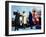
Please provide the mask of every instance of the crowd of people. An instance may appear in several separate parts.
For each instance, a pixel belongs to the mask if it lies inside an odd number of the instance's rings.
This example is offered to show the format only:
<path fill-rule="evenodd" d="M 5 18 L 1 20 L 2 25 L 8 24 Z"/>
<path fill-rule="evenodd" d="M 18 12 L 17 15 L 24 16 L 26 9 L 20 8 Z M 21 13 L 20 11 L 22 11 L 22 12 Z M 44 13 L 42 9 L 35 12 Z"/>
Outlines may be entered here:
<path fill-rule="evenodd" d="M 36 10 L 33 10 L 31 13 L 29 10 L 28 14 L 29 13 L 28 17 L 25 11 L 22 12 L 22 14 L 18 12 L 13 12 L 14 16 L 15 14 L 15 19 L 16 20 L 12 21 L 12 25 L 16 26 L 15 27 L 15 30 L 19 30 L 19 28 L 24 29 L 30 27 L 30 29 L 34 29 L 32 28 L 35 27 L 35 29 L 41 29 L 41 17 Z"/>

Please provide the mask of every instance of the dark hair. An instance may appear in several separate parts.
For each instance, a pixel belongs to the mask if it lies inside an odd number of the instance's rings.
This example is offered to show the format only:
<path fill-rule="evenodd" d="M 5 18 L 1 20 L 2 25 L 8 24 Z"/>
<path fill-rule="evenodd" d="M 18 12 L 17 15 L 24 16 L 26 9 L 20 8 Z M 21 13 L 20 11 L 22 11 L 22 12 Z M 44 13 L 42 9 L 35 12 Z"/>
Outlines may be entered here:
<path fill-rule="evenodd" d="M 25 13 L 25 11 L 22 12 Z"/>
<path fill-rule="evenodd" d="M 35 13 L 37 11 L 35 10 L 31 11 Z"/>

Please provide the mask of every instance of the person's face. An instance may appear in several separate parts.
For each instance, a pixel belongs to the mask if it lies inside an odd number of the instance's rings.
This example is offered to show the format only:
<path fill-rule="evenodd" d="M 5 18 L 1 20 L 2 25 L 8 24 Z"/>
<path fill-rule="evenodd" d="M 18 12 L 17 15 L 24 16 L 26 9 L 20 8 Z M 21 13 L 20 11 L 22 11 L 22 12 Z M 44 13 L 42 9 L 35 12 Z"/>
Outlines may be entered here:
<path fill-rule="evenodd" d="M 35 16 L 35 18 L 39 18 L 39 15 L 36 11 Z"/>

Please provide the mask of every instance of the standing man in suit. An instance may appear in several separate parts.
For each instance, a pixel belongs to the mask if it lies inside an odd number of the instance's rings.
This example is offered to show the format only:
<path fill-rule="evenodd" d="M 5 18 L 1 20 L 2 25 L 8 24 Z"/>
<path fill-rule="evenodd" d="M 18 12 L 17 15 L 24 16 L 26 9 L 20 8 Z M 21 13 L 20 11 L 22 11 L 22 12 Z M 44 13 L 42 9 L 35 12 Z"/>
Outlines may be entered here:
<path fill-rule="evenodd" d="M 30 11 L 29 14 L 29 24 L 30 24 L 29 26 L 32 30 L 33 24 L 32 19 L 32 15 Z"/>
<path fill-rule="evenodd" d="M 20 25 L 20 19 L 19 21 L 20 14 L 18 12 L 14 12 L 15 18 L 15 22 L 14 20 L 15 24 L 15 30 L 19 30 L 18 29 Z"/>

